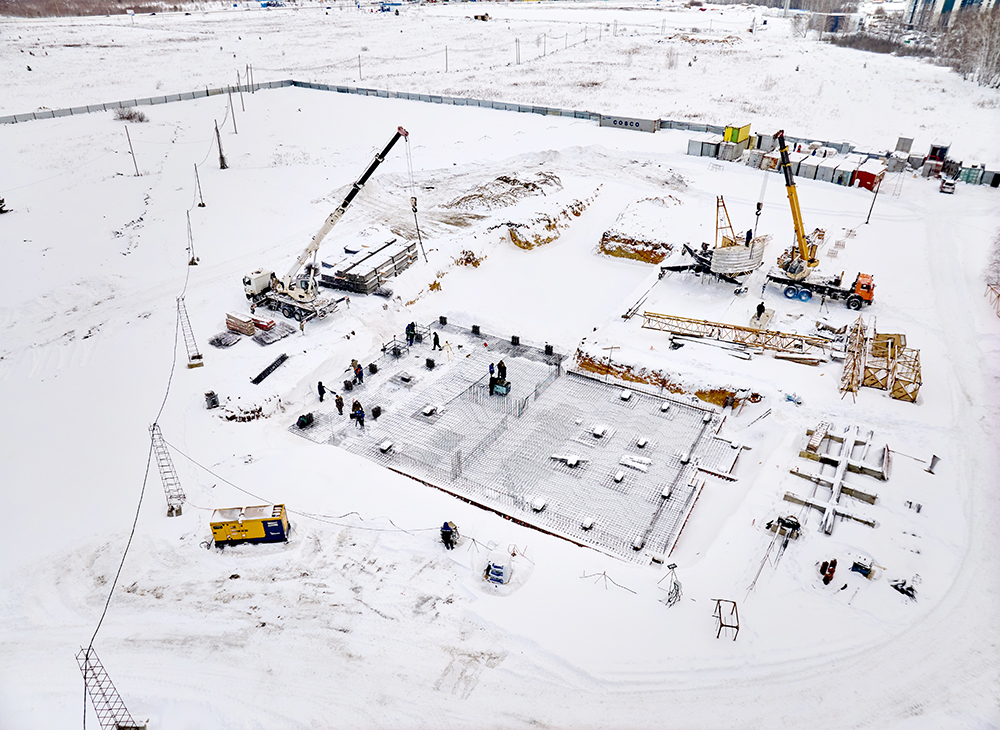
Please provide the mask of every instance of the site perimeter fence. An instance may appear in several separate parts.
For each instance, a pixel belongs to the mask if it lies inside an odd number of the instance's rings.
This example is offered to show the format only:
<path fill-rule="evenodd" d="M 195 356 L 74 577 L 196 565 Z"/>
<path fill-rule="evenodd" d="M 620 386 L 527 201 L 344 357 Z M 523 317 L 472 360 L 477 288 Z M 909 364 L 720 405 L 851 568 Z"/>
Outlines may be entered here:
<path fill-rule="evenodd" d="M 139 98 L 53 110 L 45 109 L 29 113 L 0 116 L 0 124 L 9 124 L 113 110 L 120 108 L 155 105 L 191 100 L 242 92 L 252 93 L 260 90 L 293 87 L 389 99 L 397 99 L 455 106 L 467 106 L 505 111 L 590 120 L 602 125 L 645 130 L 669 129 L 723 135 L 726 126 L 675 120 L 643 120 L 588 111 L 443 95 L 402 92 L 344 85 L 315 83 L 288 79 L 279 81 L 233 85 L 152 97 Z M 786 136 L 786 141 L 793 145 L 819 141 L 826 146 L 844 147 L 845 143 Z M 844 152 L 856 151 L 854 146 Z"/>

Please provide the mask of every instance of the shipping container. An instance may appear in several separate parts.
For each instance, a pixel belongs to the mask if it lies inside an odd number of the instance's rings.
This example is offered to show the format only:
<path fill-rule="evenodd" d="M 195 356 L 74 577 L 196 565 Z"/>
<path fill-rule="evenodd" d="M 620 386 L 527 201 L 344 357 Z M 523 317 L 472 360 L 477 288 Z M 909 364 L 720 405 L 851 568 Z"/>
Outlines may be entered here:
<path fill-rule="evenodd" d="M 726 126 L 724 134 L 724 138 L 726 142 L 740 143 L 748 140 L 750 136 L 750 132 L 751 124 L 740 127 L 732 126 Z"/>
<path fill-rule="evenodd" d="M 249 543 L 282 542 L 288 539 L 289 526 L 285 506 L 281 504 L 266 505 L 218 509 L 213 512 L 210 524 L 215 544 L 221 546 Z"/>
<path fill-rule="evenodd" d="M 818 165 L 815 179 L 826 182 L 833 182 L 836 171 L 840 164 L 844 162 L 844 158 L 832 157 L 825 157 Z"/>
<path fill-rule="evenodd" d="M 876 159 L 870 159 L 860 166 L 855 173 L 855 180 L 858 186 L 874 192 L 886 173 L 886 166 Z"/>
<path fill-rule="evenodd" d="M 834 172 L 832 182 L 835 184 L 850 187 L 854 181 L 854 176 L 860 164 L 855 160 L 848 159 L 843 161 L 839 164 Z"/>
<path fill-rule="evenodd" d="M 780 171 L 780 154 L 776 149 L 775 151 L 769 152 L 764 155 L 760 165 L 760 169 L 771 171 Z"/>
<path fill-rule="evenodd" d="M 907 158 L 904 153 L 894 153 L 888 157 L 886 163 L 888 172 L 901 172 L 907 169 L 909 166 Z"/>
<path fill-rule="evenodd" d="M 762 150 L 754 149 L 749 152 L 746 165 L 756 169 L 760 168 L 765 154 Z"/>
<path fill-rule="evenodd" d="M 818 169 L 819 164 L 822 162 L 822 158 L 814 155 L 811 155 L 799 163 L 797 175 L 800 177 L 807 179 L 815 179 Z"/>
<path fill-rule="evenodd" d="M 802 162 L 810 157 L 810 154 L 799 152 L 790 152 L 789 155 L 790 168 L 793 175 L 798 175 L 799 168 Z"/>

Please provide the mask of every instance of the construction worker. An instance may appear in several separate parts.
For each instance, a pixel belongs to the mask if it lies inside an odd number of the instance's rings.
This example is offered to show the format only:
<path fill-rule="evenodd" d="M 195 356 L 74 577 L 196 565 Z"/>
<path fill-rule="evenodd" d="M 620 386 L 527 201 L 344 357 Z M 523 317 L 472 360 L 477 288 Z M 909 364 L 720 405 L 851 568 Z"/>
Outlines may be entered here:
<path fill-rule="evenodd" d="M 411 322 L 412 323 L 407 324 L 405 330 L 408 346 L 412 347 L 414 340 L 416 332 L 415 323 Z"/>
<path fill-rule="evenodd" d="M 440 344 L 439 338 L 439 334 L 435 331 L 433 334 L 433 341 L 432 350 L 441 350 L 443 349 Z"/>
<path fill-rule="evenodd" d="M 359 384 L 363 384 L 364 371 L 363 367 L 359 364 L 357 364 L 354 371 L 355 381 Z"/>
<path fill-rule="evenodd" d="M 497 365 L 497 371 L 498 379 L 500 383 L 506 382 L 506 373 L 507 371 L 506 366 L 503 360 L 500 360 Z"/>
<path fill-rule="evenodd" d="M 441 535 L 441 539 L 446 548 L 450 550 L 454 548 L 458 540 L 458 527 L 452 522 L 448 521 L 443 523 L 440 533 Z"/>
<path fill-rule="evenodd" d="M 756 311 L 756 316 L 759 321 L 761 319 L 765 311 L 765 306 L 764 302 L 760 302 L 757 306 Z"/>
<path fill-rule="evenodd" d="M 344 401 L 341 395 L 336 393 L 335 404 L 339 415 L 343 416 Z"/>
<path fill-rule="evenodd" d="M 354 419 L 358 427 L 363 431 L 364 429 L 365 413 L 362 407 L 358 403 L 357 408 L 354 412 Z"/>
<path fill-rule="evenodd" d="M 320 403 L 323 403 L 325 393 L 327 392 L 325 387 L 320 380 L 317 387 L 319 398 Z"/>

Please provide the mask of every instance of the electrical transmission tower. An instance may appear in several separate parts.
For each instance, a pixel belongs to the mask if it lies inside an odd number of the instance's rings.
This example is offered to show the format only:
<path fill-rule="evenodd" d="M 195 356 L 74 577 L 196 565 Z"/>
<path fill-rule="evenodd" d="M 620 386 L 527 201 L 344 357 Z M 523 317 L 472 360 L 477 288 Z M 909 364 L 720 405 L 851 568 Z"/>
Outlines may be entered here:
<path fill-rule="evenodd" d="M 167 503 L 167 516 L 179 516 L 182 512 L 182 505 L 185 500 L 185 496 L 158 424 L 153 424 L 150 428 L 153 449 L 165 494 Z"/>
<path fill-rule="evenodd" d="M 80 669 L 83 675 L 86 690 L 92 702 L 102 730 L 144 730 L 146 726 L 138 723 L 133 719 L 105 669 L 96 654 L 96 650 L 92 647 L 88 649 L 81 648 L 76 657 Z"/>
<path fill-rule="evenodd" d="M 188 368 L 202 367 L 204 363 L 195 339 L 184 301 L 184 297 L 177 298 L 178 315 L 188 357 Z"/>

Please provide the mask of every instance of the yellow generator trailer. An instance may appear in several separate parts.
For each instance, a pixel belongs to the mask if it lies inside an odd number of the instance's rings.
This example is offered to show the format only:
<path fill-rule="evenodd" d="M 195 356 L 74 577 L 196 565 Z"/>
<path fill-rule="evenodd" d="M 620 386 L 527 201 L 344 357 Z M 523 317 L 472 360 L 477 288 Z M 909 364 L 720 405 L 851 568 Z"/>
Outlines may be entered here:
<path fill-rule="evenodd" d="M 213 512 L 210 524 L 216 546 L 223 546 L 247 543 L 276 542 L 288 541 L 289 524 L 284 504 L 266 505 L 218 509 Z"/>

